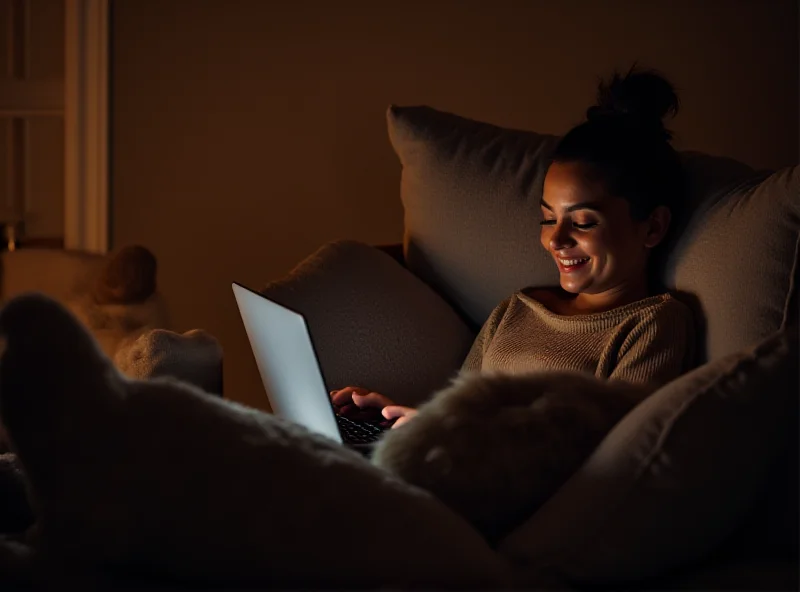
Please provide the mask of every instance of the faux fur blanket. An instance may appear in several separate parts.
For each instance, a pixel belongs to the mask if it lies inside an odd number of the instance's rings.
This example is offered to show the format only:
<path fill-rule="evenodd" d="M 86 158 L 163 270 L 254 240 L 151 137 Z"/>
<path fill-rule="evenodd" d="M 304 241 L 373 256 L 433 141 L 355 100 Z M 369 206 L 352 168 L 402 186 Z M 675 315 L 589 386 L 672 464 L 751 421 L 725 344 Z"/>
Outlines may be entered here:
<path fill-rule="evenodd" d="M 536 511 L 581 465 L 615 424 L 653 390 L 649 387 L 622 382 L 604 381 L 578 372 L 540 372 L 520 375 L 492 374 L 462 376 L 420 408 L 413 420 L 386 434 L 373 453 L 373 463 L 410 483 L 431 492 L 466 519 L 491 543 L 497 543 Z"/>
<path fill-rule="evenodd" d="M 210 587 L 345 588 L 498 588 L 508 584 L 508 567 L 469 525 L 425 491 L 405 483 L 373 465 L 357 453 L 271 415 L 212 396 L 188 384 L 167 378 L 139 381 L 122 376 L 85 329 L 66 309 L 46 297 L 32 295 L 11 300 L 0 313 L 0 415 L 12 447 L 22 465 L 36 522 L 21 544 L 0 540 L 0 584 L 23 583 L 63 588 L 104 589 L 123 579 Z"/>

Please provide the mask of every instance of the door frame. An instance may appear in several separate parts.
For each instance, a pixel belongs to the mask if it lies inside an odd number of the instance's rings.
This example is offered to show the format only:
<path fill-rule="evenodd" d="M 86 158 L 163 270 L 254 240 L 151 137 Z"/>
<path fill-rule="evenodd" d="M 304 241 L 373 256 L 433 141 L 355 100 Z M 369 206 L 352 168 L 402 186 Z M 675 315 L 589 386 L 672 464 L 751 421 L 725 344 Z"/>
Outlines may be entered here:
<path fill-rule="evenodd" d="M 109 185 L 109 112 L 110 0 L 65 0 L 65 7 L 64 146 L 65 150 L 64 245 L 66 249 L 78 249 L 101 253 L 108 252 L 111 243 L 110 230 L 111 209 Z"/>

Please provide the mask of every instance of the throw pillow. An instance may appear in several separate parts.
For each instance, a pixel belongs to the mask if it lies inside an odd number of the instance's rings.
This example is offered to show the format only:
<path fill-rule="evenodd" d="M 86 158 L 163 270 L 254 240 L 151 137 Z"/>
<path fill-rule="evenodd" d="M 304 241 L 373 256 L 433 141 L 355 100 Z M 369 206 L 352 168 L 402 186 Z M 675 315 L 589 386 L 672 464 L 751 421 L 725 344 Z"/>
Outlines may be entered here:
<path fill-rule="evenodd" d="M 617 584 L 659 575 L 704 558 L 740 527 L 768 484 L 767 476 L 780 460 L 786 447 L 797 443 L 790 440 L 798 410 L 798 349 L 796 332 L 779 332 L 757 346 L 704 365 L 658 390 L 619 422 L 582 467 L 541 509 L 504 541 L 499 549 L 518 566 L 524 584 L 557 578 L 572 584 Z"/>
<path fill-rule="evenodd" d="M 468 327 L 440 296 L 387 254 L 371 246 L 354 241 L 338 241 L 324 246 L 301 263 L 286 277 L 265 287 L 262 293 L 305 316 L 328 388 L 332 390 L 350 385 L 361 386 L 384 394 L 400 404 L 413 406 L 429 398 L 432 393 L 445 385 L 460 366 L 475 337 Z"/>
<path fill-rule="evenodd" d="M 122 378 L 82 325 L 57 302 L 37 294 L 13 299 L 0 313 L 0 333 L 4 340 L 0 369 L 0 414 L 27 477 L 37 521 L 45 525 L 28 544 L 47 553 L 34 553 L 31 577 L 57 578 L 61 566 L 80 582 L 84 576 L 91 582 L 146 576 L 145 584 L 200 585 L 205 587 L 300 588 L 492 588 L 506 584 L 506 566 L 465 522 L 427 494 L 382 472 L 357 453 L 278 418 L 205 393 L 185 383 L 169 379 L 134 381 Z M 0 542 L 0 563 L 20 553 Z M 61 587 L 59 579 L 43 583 Z"/>
<path fill-rule="evenodd" d="M 702 203 L 693 211 L 687 224 L 671 247 L 665 270 L 665 283 L 673 289 L 693 297 L 686 300 L 703 322 L 705 339 L 700 351 L 700 361 L 713 360 L 738 351 L 765 338 L 790 323 L 797 328 L 797 314 L 792 308 L 799 280 L 798 251 L 800 247 L 800 165 L 772 173 L 757 175 Z"/>
<path fill-rule="evenodd" d="M 405 218 L 404 250 L 409 270 L 433 287 L 478 328 L 499 302 L 522 287 L 558 284 L 558 273 L 552 259 L 539 244 L 540 199 L 549 157 L 557 141 L 557 137 L 497 127 L 424 107 L 392 107 L 387 112 L 390 140 L 402 164 L 401 195 Z"/>

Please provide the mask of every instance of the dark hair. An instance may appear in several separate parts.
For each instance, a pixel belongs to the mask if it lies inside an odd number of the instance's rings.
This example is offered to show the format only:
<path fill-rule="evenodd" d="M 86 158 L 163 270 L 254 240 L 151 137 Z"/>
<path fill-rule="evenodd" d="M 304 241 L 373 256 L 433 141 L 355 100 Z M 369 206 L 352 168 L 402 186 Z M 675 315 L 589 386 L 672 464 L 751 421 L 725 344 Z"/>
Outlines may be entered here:
<path fill-rule="evenodd" d="M 683 198 L 683 176 L 679 156 L 670 143 L 672 135 L 665 127 L 662 120 L 667 114 L 676 115 L 679 108 L 679 99 L 672 84 L 655 71 L 637 71 L 635 64 L 625 76 L 615 72 L 609 83 L 599 83 L 596 105 L 589 108 L 586 114 L 587 120 L 569 131 L 558 144 L 553 155 L 554 162 L 579 162 L 589 164 L 611 195 L 628 199 L 634 219 L 644 220 L 660 205 L 668 206 L 674 215 Z"/>

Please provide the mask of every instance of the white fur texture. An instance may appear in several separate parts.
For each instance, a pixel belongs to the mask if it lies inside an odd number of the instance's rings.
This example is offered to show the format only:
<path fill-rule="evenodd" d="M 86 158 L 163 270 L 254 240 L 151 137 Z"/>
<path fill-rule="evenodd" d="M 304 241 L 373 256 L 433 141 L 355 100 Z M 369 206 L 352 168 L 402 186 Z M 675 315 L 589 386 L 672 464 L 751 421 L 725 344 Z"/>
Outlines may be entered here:
<path fill-rule="evenodd" d="M 556 491 L 590 454 L 610 429 L 631 409 L 651 392 L 652 388 L 621 382 L 607 382 L 579 372 L 541 372 L 521 375 L 492 374 L 463 375 L 421 407 L 414 420 L 386 434 L 373 453 L 373 463 L 408 482 L 431 492 L 475 526 L 493 544 L 529 516 Z"/>
<path fill-rule="evenodd" d="M 502 586 L 507 574 L 505 564 L 465 522 L 428 494 L 385 473 L 354 452 L 262 412 L 219 399 L 175 380 L 132 381 L 121 376 L 84 328 L 62 306 L 42 296 L 30 295 L 11 300 L 0 314 L 0 335 L 8 342 L 0 363 L 0 415 L 29 482 L 37 523 L 25 546 L 0 543 L 0 568 L 61 585 L 73 575 L 83 590 L 136 576 L 145 582 L 293 588 L 482 588 Z"/>

